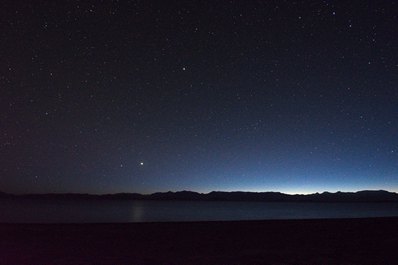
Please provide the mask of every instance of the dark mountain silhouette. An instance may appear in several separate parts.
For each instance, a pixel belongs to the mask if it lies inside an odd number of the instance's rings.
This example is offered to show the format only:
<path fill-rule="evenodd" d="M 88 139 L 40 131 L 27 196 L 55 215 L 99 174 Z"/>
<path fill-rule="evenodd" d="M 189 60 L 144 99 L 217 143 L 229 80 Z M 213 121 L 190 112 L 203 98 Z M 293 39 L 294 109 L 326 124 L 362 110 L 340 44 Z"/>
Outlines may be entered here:
<path fill-rule="evenodd" d="M 2 192 L 0 192 L 0 198 L 7 197 L 9 196 L 9 194 Z"/>
<path fill-rule="evenodd" d="M 168 200 L 181 201 L 248 201 L 271 202 L 398 202 L 398 193 L 390 192 L 383 190 L 365 190 L 356 192 L 334 192 L 336 193 L 327 192 L 304 195 L 297 194 L 293 195 L 276 192 L 245 192 L 239 191 L 231 192 L 213 191 L 209 193 L 201 193 L 189 191 L 167 192 L 159 192 L 147 195 L 135 193 L 122 193 L 98 195 L 91 194 L 71 193 L 28 194 L 22 195 L 16 195 L 0 192 L 0 198 L 19 198 L 42 199 L 117 199 L 140 200 L 160 200 L 164 201 Z"/>

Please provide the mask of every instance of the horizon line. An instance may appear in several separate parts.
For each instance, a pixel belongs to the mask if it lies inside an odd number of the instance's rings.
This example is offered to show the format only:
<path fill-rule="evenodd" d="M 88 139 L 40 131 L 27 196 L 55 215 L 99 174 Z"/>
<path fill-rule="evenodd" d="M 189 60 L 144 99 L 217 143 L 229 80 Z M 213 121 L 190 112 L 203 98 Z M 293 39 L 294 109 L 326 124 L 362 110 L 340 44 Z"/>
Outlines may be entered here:
<path fill-rule="evenodd" d="M 106 195 L 129 194 L 137 194 L 146 196 L 151 195 L 158 193 L 169 193 L 190 192 L 205 195 L 214 192 L 237 193 L 235 192 L 250 193 L 278 193 L 286 195 L 308 195 L 328 193 L 356 193 L 366 191 L 382 191 L 391 193 L 398 194 L 398 192 L 382 189 L 362 189 L 364 190 L 347 191 L 343 191 L 339 190 L 335 191 L 326 191 L 328 190 L 323 191 L 307 193 L 288 193 L 280 191 L 271 191 L 273 190 L 265 191 L 258 191 L 236 190 L 227 191 L 219 190 L 214 190 L 206 192 L 201 192 L 190 190 L 178 190 L 174 191 L 170 190 L 166 191 L 158 191 L 149 193 L 129 192 L 124 192 L 102 193 L 76 192 L 58 192 L 36 193 L 12 193 L 1 191 L 0 192 L 1 193 L 9 195 L 21 196 L 28 195 L 85 195 L 102 196 Z"/>

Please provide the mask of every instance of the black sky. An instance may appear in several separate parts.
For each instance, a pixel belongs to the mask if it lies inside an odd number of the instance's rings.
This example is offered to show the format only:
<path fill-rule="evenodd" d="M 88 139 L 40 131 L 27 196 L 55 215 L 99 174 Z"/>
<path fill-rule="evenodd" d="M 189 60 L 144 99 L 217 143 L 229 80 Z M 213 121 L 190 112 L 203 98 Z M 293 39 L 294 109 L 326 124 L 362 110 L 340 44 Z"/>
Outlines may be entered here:
<path fill-rule="evenodd" d="M 398 2 L 392 1 L 241 1 L 4 1 L 0 10 L 0 171 L 0 190 L 11 192 L 84 192 L 97 193 L 120 192 L 148 192 L 185 189 L 198 191 L 221 190 L 238 190 L 300 192 L 371 189 L 398 190 Z"/>

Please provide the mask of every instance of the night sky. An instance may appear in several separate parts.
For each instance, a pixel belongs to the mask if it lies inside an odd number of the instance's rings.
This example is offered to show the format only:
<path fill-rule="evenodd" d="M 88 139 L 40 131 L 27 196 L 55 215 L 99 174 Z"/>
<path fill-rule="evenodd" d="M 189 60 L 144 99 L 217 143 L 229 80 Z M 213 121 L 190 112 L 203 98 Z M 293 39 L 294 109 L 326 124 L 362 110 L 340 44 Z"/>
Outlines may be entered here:
<path fill-rule="evenodd" d="M 102 193 L 192 190 L 202 192 L 214 190 L 275 191 L 294 193 L 372 189 L 398 190 L 398 1 L 170 1 L 2 1 L 0 14 L 0 191 L 19 193 L 72 192 Z"/>

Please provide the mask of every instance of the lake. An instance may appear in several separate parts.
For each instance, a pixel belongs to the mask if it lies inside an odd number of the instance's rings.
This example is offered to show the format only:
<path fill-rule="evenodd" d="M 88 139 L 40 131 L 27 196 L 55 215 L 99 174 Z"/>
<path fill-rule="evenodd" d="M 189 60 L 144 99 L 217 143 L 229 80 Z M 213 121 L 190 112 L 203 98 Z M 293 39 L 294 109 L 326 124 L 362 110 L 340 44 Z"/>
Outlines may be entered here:
<path fill-rule="evenodd" d="M 398 203 L 313 203 L 307 202 L 303 203 L 285 202 L 218 202 L 196 201 L 141 201 L 119 200 L 56 200 L 1 199 L 0 204 L 0 222 L 17 223 L 114 223 L 139 222 L 209 221 L 236 220 L 292 219 L 343 218 L 379 217 L 398 216 Z"/>

